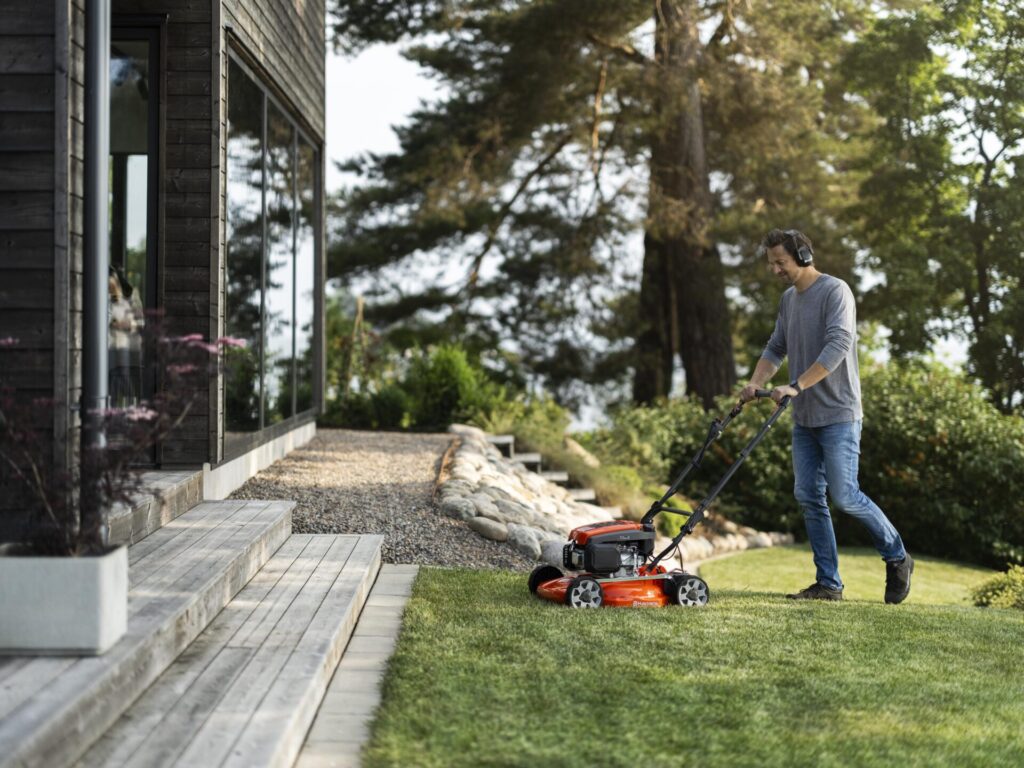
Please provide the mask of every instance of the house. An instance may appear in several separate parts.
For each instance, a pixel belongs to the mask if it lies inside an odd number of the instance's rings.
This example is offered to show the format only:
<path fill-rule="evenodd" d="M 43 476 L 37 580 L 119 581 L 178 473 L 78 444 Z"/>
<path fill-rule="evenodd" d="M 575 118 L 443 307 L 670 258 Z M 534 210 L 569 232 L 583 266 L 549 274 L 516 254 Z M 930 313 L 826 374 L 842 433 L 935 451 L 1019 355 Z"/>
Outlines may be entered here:
<path fill-rule="evenodd" d="M 325 9 L 322 0 L 112 0 L 53 2 L 0 1 L 0 338 L 17 339 L 17 345 L 0 347 L 0 372 L 25 396 L 51 399 L 55 405 L 43 428 L 51 435 L 58 466 L 74 464 L 82 431 L 83 396 L 89 397 L 90 381 L 101 380 L 110 405 L 132 405 L 161 388 L 163 378 L 135 337 L 147 310 L 162 310 L 167 334 L 243 338 L 247 346 L 230 349 L 221 371 L 196 398 L 187 419 L 151 455 L 154 468 L 203 468 L 204 498 L 223 498 L 262 467 L 312 436 L 324 394 L 323 316 L 324 256 L 323 172 L 325 112 Z M 97 13 L 96 32 L 88 31 L 86 8 Z M 132 319 L 127 330 L 112 320 L 120 312 Z M 106 297 L 111 306 L 88 315 Z M 109 139 L 108 151 L 93 151 Z"/>

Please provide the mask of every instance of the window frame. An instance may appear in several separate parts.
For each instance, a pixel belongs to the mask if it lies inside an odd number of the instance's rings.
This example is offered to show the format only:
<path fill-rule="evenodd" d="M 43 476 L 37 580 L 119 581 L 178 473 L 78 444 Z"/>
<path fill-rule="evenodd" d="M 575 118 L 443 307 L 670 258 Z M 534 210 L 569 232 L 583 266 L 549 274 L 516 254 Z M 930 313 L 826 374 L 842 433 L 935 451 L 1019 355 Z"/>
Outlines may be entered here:
<path fill-rule="evenodd" d="M 261 244 L 259 388 L 259 428 L 250 432 L 228 433 L 225 406 L 218 407 L 222 463 L 238 457 L 316 418 L 320 410 L 319 386 L 311 381 L 313 395 L 308 409 L 298 412 L 298 366 L 296 358 L 298 328 L 296 320 L 298 208 L 301 204 L 298 178 L 300 142 L 304 141 L 313 151 L 313 196 L 314 200 L 313 235 L 314 304 L 313 325 L 310 341 L 314 378 L 322 377 L 323 357 L 316 351 L 321 349 L 322 323 L 320 294 L 323 290 L 322 266 L 323 262 L 323 144 L 272 80 L 255 64 L 236 38 L 229 31 L 225 63 L 225 82 L 230 78 L 231 63 L 235 64 L 261 92 L 261 171 L 262 175 L 261 196 L 262 227 Z M 292 188 L 291 267 L 292 271 L 291 364 L 291 381 L 292 415 L 275 423 L 267 423 L 265 391 L 267 318 L 266 314 L 267 260 L 268 106 L 271 102 L 292 127 L 291 154 Z M 227 173 L 227 119 L 230 87 L 227 83 L 223 94 L 225 125 L 224 150 L 221 159 L 222 175 Z M 227 234 L 225 229 L 223 272 L 225 279 L 221 298 L 222 306 L 226 299 L 228 256 Z M 227 223 L 228 186 L 226 175 L 222 177 L 224 185 L 224 227 Z M 223 392 L 224 370 L 220 374 L 220 391 Z"/>

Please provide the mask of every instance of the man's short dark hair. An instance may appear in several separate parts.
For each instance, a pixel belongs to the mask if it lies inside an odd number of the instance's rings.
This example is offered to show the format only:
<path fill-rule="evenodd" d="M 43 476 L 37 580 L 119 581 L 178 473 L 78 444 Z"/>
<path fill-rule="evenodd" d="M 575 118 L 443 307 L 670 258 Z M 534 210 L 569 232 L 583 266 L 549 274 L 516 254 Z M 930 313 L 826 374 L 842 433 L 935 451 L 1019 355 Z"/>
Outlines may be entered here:
<path fill-rule="evenodd" d="M 759 254 L 764 255 L 768 249 L 781 245 L 795 258 L 800 247 L 805 246 L 813 252 L 813 245 L 810 239 L 800 231 L 793 229 L 786 230 L 778 229 L 772 229 L 762 239 L 759 250 Z"/>

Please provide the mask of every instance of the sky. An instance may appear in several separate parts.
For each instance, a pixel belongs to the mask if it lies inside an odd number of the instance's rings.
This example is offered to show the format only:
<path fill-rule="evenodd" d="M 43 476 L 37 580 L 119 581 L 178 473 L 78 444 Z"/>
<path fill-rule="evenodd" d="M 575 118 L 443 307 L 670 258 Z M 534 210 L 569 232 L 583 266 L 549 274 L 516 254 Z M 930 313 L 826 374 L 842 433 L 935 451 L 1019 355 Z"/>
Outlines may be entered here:
<path fill-rule="evenodd" d="M 377 45 L 354 58 L 348 58 L 328 52 L 326 91 L 326 143 L 327 165 L 325 183 L 327 191 L 334 191 L 342 185 L 344 178 L 334 163 L 364 152 L 384 152 L 397 150 L 399 145 L 391 126 L 405 123 L 408 115 L 425 99 L 430 100 L 439 92 L 436 85 L 422 75 L 419 66 L 400 57 L 400 45 Z"/>

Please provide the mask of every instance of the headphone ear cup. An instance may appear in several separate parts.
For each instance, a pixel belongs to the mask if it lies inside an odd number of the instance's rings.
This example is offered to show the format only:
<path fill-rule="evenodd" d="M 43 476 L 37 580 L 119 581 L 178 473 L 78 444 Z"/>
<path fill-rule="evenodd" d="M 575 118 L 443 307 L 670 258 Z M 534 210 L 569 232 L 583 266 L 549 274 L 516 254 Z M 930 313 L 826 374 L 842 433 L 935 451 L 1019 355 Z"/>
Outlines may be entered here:
<path fill-rule="evenodd" d="M 798 247 L 796 255 L 796 260 L 800 266 L 805 267 L 813 263 L 813 255 L 810 249 L 805 245 Z"/>

